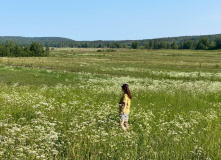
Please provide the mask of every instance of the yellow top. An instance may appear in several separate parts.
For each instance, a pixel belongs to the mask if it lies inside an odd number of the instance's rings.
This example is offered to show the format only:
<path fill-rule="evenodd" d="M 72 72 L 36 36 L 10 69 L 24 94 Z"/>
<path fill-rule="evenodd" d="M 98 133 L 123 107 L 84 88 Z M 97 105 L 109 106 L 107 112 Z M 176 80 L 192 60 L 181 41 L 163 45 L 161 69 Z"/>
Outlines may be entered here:
<path fill-rule="evenodd" d="M 123 111 L 123 106 L 124 108 L 123 103 L 127 104 L 126 105 L 125 113 L 129 113 L 130 112 L 130 108 L 131 100 L 126 93 L 124 93 L 120 100 L 119 111 L 119 113 L 122 113 Z"/>

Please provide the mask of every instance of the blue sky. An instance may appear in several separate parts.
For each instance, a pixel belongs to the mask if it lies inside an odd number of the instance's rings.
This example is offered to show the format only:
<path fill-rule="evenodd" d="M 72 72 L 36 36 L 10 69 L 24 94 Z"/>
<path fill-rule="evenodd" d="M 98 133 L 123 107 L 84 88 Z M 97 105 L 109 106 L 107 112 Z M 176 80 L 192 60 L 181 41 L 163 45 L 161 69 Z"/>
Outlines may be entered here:
<path fill-rule="evenodd" d="M 133 40 L 180 36 L 195 35 L 221 34 L 221 0 L 135 0 L 79 0 L 0 0 L 1 9 L 0 10 L 0 36 L 14 36 L 37 37 L 64 37 L 76 40 Z"/>

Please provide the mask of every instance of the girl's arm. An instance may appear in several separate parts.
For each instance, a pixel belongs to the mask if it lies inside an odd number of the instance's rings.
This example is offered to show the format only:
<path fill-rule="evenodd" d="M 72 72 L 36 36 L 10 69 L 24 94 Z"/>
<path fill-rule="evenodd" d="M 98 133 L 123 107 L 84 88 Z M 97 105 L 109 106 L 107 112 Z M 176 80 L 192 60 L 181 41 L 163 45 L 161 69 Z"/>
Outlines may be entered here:
<path fill-rule="evenodd" d="M 124 102 L 123 105 L 123 115 L 125 112 L 125 110 L 127 106 L 127 103 Z"/>

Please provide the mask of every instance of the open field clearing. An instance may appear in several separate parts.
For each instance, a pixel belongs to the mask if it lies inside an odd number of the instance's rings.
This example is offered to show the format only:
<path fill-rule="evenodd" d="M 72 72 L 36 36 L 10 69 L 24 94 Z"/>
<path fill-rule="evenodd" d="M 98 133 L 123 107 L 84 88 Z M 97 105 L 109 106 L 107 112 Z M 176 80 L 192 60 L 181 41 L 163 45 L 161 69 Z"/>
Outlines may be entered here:
<path fill-rule="evenodd" d="M 122 49 L 111 52 L 103 51 L 99 52 L 95 49 L 56 49 L 47 57 L 38 58 L 34 57 L 24 58 L 0 58 L 0 159 L 221 159 L 221 51 L 162 50 L 130 50 Z M 122 92 L 120 86 L 124 83 L 128 83 L 133 97 L 129 122 L 130 128 L 128 132 L 123 132 L 118 126 L 118 103 Z"/>

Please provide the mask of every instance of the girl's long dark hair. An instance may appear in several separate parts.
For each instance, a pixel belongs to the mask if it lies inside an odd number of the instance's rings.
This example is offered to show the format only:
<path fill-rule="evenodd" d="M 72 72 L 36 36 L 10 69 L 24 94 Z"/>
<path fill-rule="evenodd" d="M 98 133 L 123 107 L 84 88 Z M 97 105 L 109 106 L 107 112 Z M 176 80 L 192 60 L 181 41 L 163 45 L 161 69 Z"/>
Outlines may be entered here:
<path fill-rule="evenodd" d="M 123 84 L 122 89 L 123 87 L 124 92 L 127 94 L 130 99 L 132 99 L 132 98 L 129 88 L 128 84 Z"/>

